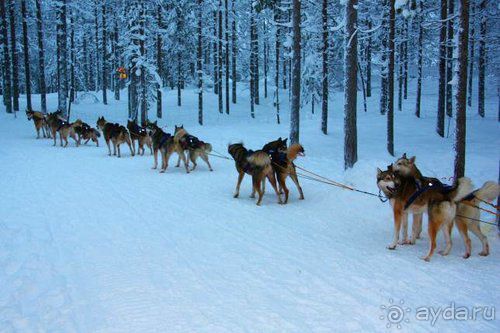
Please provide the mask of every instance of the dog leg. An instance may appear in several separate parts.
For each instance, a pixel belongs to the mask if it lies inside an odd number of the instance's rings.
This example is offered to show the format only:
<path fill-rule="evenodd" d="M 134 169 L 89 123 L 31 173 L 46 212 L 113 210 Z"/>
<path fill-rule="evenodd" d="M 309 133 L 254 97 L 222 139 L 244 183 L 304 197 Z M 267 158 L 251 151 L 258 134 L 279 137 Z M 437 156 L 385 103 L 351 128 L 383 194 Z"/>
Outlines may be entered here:
<path fill-rule="evenodd" d="M 39 128 L 36 128 L 37 135 L 37 139 L 41 138 L 40 137 L 40 132 L 39 134 L 40 130 Z"/>
<path fill-rule="evenodd" d="M 127 143 L 129 147 L 132 158 L 135 154 L 135 150 L 132 146 L 130 140 L 127 140 Z"/>
<path fill-rule="evenodd" d="M 202 159 L 207 165 L 210 171 L 213 171 L 213 167 L 212 169 L 210 162 L 209 161 L 208 155 L 207 155 L 204 153 L 203 152 L 200 156 Z"/>
<path fill-rule="evenodd" d="M 154 167 L 153 165 L 152 169 L 157 169 L 158 161 L 158 149 L 155 149 L 153 154 L 154 158 Z"/>
<path fill-rule="evenodd" d="M 253 190 L 257 192 L 258 196 L 258 199 L 256 204 L 260 207 L 261 203 L 263 197 L 263 193 L 261 189 L 261 184 L 262 180 L 261 177 L 257 176 L 253 176 L 252 179 L 253 186 Z M 264 177 L 263 179 L 265 179 Z"/>
<path fill-rule="evenodd" d="M 439 253 L 443 256 L 447 256 L 450 252 L 452 247 L 452 243 L 451 236 L 453 225 L 453 220 L 449 219 L 451 220 L 446 221 L 443 228 L 443 233 L 445 240 L 446 246 L 445 244 L 445 249 L 440 251 Z"/>
<path fill-rule="evenodd" d="M 456 218 L 456 225 L 463 239 L 466 250 L 464 255 L 463 256 L 464 260 L 470 257 L 471 253 L 471 241 L 468 235 L 468 230 L 466 222 L 459 218 Z"/>
<path fill-rule="evenodd" d="M 430 245 L 429 249 L 428 254 L 424 257 L 422 259 L 428 262 L 431 258 L 433 254 L 436 247 L 436 239 L 439 228 L 441 224 L 441 222 L 434 219 L 430 216 L 429 217 L 428 228 L 428 232 Z"/>
<path fill-rule="evenodd" d="M 56 146 L 57 142 L 56 134 L 53 130 L 52 132 L 52 135 L 54 142 L 53 146 Z"/>
<path fill-rule="evenodd" d="M 195 153 L 190 151 L 188 154 L 189 157 L 188 162 L 191 161 L 193 165 L 193 168 L 192 166 L 191 171 L 194 171 L 196 169 L 197 165 L 196 161 L 196 157 Z"/>
<path fill-rule="evenodd" d="M 304 196 L 303 191 L 299 183 L 298 178 L 296 172 L 294 167 L 292 172 L 290 172 L 290 176 L 292 180 L 295 184 L 299 192 L 299 198 L 300 200 L 304 200 Z"/>
<path fill-rule="evenodd" d="M 482 245 L 482 251 L 478 254 L 481 256 L 488 256 L 489 254 L 489 246 L 487 237 L 483 234 L 477 221 L 471 221 L 469 224 L 469 228 L 472 233 L 481 241 Z"/>
<path fill-rule="evenodd" d="M 286 179 L 287 175 L 284 173 L 278 175 L 278 182 L 279 186 L 283 191 L 285 197 L 284 202 L 284 204 L 287 204 L 289 196 L 289 190 L 286 185 Z"/>
<path fill-rule="evenodd" d="M 422 229 L 422 222 L 423 214 L 419 213 L 421 214 L 413 214 L 412 227 L 412 236 L 409 244 L 413 245 L 416 243 L 416 239 L 420 238 L 420 233 Z"/>
<path fill-rule="evenodd" d="M 239 171 L 239 173 L 237 183 L 235 194 L 233 196 L 234 198 L 238 198 L 240 189 L 240 186 L 245 174 L 243 171 Z"/>
<path fill-rule="evenodd" d="M 116 144 L 117 152 L 118 153 L 117 157 L 120 158 L 121 157 L 120 144 Z"/>
<path fill-rule="evenodd" d="M 89 142 L 90 138 L 88 139 L 84 142 L 85 145 Z"/>
<path fill-rule="evenodd" d="M 110 146 L 109 139 L 105 139 L 108 149 L 108 156 L 111 156 L 111 150 Z"/>
<path fill-rule="evenodd" d="M 190 172 L 188 164 L 188 162 L 184 153 L 182 152 L 183 153 L 179 154 L 179 158 L 182 159 L 183 162 L 185 167 L 186 173 L 189 173 Z"/>
<path fill-rule="evenodd" d="M 408 214 L 404 212 L 402 218 L 402 233 L 401 231 L 402 240 L 398 243 L 401 245 L 405 245 L 410 243 L 408 239 Z"/>
<path fill-rule="evenodd" d="M 180 152 L 178 156 L 178 160 L 176 166 L 176 167 L 180 167 L 181 156 Z M 184 153 L 181 154 L 184 155 Z"/>
<path fill-rule="evenodd" d="M 393 241 L 387 248 L 390 250 L 394 250 L 396 247 L 399 241 L 399 237 L 401 226 L 401 221 L 403 212 L 401 207 L 394 207 L 393 211 L 394 217 L 394 236 Z"/>
<path fill-rule="evenodd" d="M 278 198 L 278 202 L 279 204 L 283 204 L 277 185 L 277 184 L 274 172 L 271 167 L 271 170 L 267 173 L 267 177 L 276 194 Z M 264 178 L 265 180 L 265 177 Z"/>

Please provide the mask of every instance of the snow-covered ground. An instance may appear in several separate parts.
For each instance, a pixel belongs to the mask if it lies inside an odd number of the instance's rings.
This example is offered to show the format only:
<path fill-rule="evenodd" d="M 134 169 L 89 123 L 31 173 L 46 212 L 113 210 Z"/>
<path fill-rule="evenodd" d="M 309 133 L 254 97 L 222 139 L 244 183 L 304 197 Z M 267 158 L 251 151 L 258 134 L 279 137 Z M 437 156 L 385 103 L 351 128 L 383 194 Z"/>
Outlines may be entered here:
<path fill-rule="evenodd" d="M 500 243 L 495 227 L 484 228 L 488 233 L 492 255 L 479 258 L 480 243 L 473 237 L 473 257 L 463 260 L 464 245 L 457 231 L 453 231 L 454 248 L 448 258 L 436 254 L 429 264 L 420 259 L 427 249 L 427 234 L 414 246 L 403 246 L 392 252 L 385 248 L 392 238 L 392 215 L 389 205 L 371 197 L 302 179 L 306 200 L 300 201 L 292 183 L 290 204 L 279 206 L 269 187 L 261 208 L 250 197 L 250 180 L 245 178 L 239 200 L 232 198 L 237 176 L 231 161 L 212 158 L 213 173 L 202 163 L 191 175 L 174 166 L 175 157 L 165 175 L 151 169 L 152 156 L 130 157 L 126 148 L 122 158 L 108 157 L 103 139 L 99 148 L 89 146 L 62 148 L 45 139 L 36 140 L 33 124 L 21 112 L 16 120 L 1 107 L 0 118 L 0 332 L 342 332 L 359 331 L 374 332 L 399 331 L 394 324 L 388 330 L 387 306 L 407 307 L 401 331 L 500 332 L 499 313 L 495 319 L 447 320 L 441 316 L 433 323 L 416 317 L 417 308 L 426 307 L 437 312 L 451 306 L 494 307 L 500 313 Z M 358 125 L 359 160 L 354 169 L 343 172 L 343 136 L 342 93 L 335 93 L 331 101 L 328 137 L 319 133 L 320 114 L 311 115 L 309 105 L 302 110 L 301 139 L 307 154 L 297 164 L 357 188 L 374 192 L 376 168 L 393 162 L 385 148 L 386 118 L 378 114 L 378 94 L 370 99 L 368 114 L 359 102 Z M 176 91 L 165 91 L 164 119 L 158 122 L 172 132 L 174 124 L 183 124 L 190 132 L 211 143 L 216 151 L 225 153 L 228 142 L 243 141 L 248 147 L 259 148 L 266 142 L 288 134 L 288 103 L 283 104 L 283 123 L 277 126 L 270 98 L 256 108 L 256 120 L 249 117 L 248 89 L 242 89 L 230 116 L 218 113 L 215 95 L 205 94 L 205 127 L 197 126 L 197 98 L 192 89 L 183 92 L 184 107 L 176 107 Z M 423 173 L 441 178 L 453 175 L 453 120 L 449 138 L 443 139 L 434 134 L 436 97 L 433 79 L 427 79 L 423 99 L 423 119 L 417 120 L 413 114 L 414 97 L 411 93 L 402 112 L 395 111 L 396 154 L 415 154 Z M 475 107 L 468 114 L 467 173 L 477 185 L 497 179 L 500 141 L 496 95 L 487 98 L 487 119 L 478 118 Z M 84 103 L 73 106 L 72 121 L 78 117 L 93 125 L 100 114 L 111 120 L 126 123 L 126 100 L 107 105 Z M 49 108 L 56 109 L 56 95 L 49 95 Z M 39 106 L 39 97 L 34 96 L 34 105 Z"/>

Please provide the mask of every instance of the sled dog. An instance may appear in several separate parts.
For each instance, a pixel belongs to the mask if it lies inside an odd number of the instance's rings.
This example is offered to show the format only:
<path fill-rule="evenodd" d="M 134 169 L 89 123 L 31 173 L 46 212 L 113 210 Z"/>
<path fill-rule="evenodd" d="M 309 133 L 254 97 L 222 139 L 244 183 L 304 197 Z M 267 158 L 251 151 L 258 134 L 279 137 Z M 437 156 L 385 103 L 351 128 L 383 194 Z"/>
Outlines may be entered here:
<path fill-rule="evenodd" d="M 117 155 L 117 157 L 121 157 L 120 146 L 123 142 L 128 144 L 130 150 L 131 156 L 135 156 L 135 149 L 132 145 L 130 135 L 127 129 L 123 126 L 116 123 L 110 123 L 106 121 L 104 117 L 99 117 L 97 121 L 97 126 L 102 132 L 108 148 L 108 155 L 111 156 L 110 141 L 112 142 L 113 146 L 113 155 Z"/>
<path fill-rule="evenodd" d="M 60 146 L 63 146 L 63 141 L 65 142 L 64 147 L 68 146 L 68 137 L 71 137 L 75 142 L 78 147 L 79 143 L 75 130 L 75 126 L 63 118 L 62 118 L 60 110 L 53 113 L 49 113 L 46 117 L 46 120 L 51 132 L 54 142 L 53 146 L 57 145 L 56 144 L 56 134 L 59 133 L 60 141 Z"/>
<path fill-rule="evenodd" d="M 84 144 L 86 144 L 91 140 L 96 143 L 96 146 L 99 147 L 98 137 L 99 138 L 100 137 L 100 133 L 97 129 L 93 128 L 88 124 L 79 119 L 78 119 L 73 123 L 74 125 L 75 131 L 78 137 L 78 141 L 80 145 L 81 143 L 81 139 L 85 140 Z"/>
<path fill-rule="evenodd" d="M 152 139 L 153 152 L 154 160 L 154 164 L 153 169 L 156 169 L 158 164 L 158 152 L 160 152 L 162 159 L 162 163 L 160 171 L 162 173 L 164 173 L 168 167 L 168 163 L 171 155 L 175 152 L 180 156 L 182 155 L 186 169 L 186 172 L 189 173 L 189 169 L 186 162 L 184 153 L 178 144 L 176 143 L 175 136 L 173 136 L 169 133 L 165 133 L 158 125 L 157 127 L 157 121 L 153 122 L 148 122 L 146 126 L 150 132 L 149 133 Z"/>
<path fill-rule="evenodd" d="M 258 194 L 257 205 L 260 205 L 264 194 L 262 186 L 266 178 L 269 180 L 278 197 L 278 201 L 281 205 L 282 201 L 277 186 L 271 160 L 268 154 L 264 150 L 252 151 L 245 148 L 242 143 L 237 143 L 228 145 L 228 152 L 233 158 L 235 162 L 235 166 L 238 173 L 238 178 L 234 198 L 238 198 L 241 183 L 244 177 L 245 173 L 252 176 L 252 180 L 253 188 L 251 197 L 254 198 L 256 191 Z"/>
<path fill-rule="evenodd" d="M 418 185 L 417 180 L 412 176 L 405 176 L 395 171 L 391 164 L 385 172 L 377 168 L 377 186 L 390 200 L 394 216 L 394 236 L 393 241 L 388 247 L 390 250 L 395 249 L 398 243 L 402 220 L 404 218 L 406 224 L 408 212 L 420 214 L 427 211 L 429 217 L 428 232 L 430 240 L 430 245 L 428 253 L 423 259 L 429 261 L 433 254 L 436 247 L 436 243 L 437 233 L 443 228 L 446 244 L 445 249 L 439 253 L 443 255 L 449 254 L 452 245 L 451 240 L 451 233 L 456 212 L 456 204 L 472 192 L 472 185 L 470 179 L 466 178 L 460 178 L 455 186 L 447 188 L 440 184 L 431 181 Z M 414 231 L 412 239 L 416 236 Z"/>
<path fill-rule="evenodd" d="M 152 155 L 152 142 L 150 137 L 146 128 L 138 125 L 136 121 L 128 120 L 127 125 L 127 129 L 129 130 L 132 142 L 135 148 L 135 140 L 138 144 L 137 155 L 144 155 L 145 149 L 144 147 L 147 146 L 150 150 Z"/>
<path fill-rule="evenodd" d="M 200 140 L 196 137 L 188 133 L 185 130 L 182 124 L 180 127 L 176 126 L 175 127 L 174 135 L 178 135 L 178 141 L 180 145 L 183 150 L 183 152 L 187 152 L 188 158 L 187 162 L 189 166 L 189 161 L 193 162 L 192 172 L 197 166 L 196 160 L 199 157 L 206 163 L 210 171 L 214 171 L 213 170 L 209 161 L 208 155 L 212 150 L 212 145 Z M 177 167 L 179 167 L 181 158 L 179 154 L 179 157 Z"/>
<path fill-rule="evenodd" d="M 48 137 L 49 133 L 47 126 L 46 119 L 45 115 L 41 112 L 37 111 L 26 110 L 26 114 L 27 118 L 29 121 L 33 120 L 35 127 L 35 128 L 37 135 L 37 139 L 40 138 L 40 129 L 42 132 L 43 138 L 44 138 Z"/>

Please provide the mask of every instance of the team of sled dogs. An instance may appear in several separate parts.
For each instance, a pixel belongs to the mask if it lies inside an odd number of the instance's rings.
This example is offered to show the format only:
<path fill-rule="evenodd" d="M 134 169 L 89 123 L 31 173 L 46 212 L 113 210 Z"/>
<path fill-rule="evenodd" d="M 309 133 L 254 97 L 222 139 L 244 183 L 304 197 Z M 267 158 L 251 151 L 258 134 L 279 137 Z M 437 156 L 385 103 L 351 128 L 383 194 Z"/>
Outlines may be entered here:
<path fill-rule="evenodd" d="M 452 227 L 455 222 L 464 241 L 466 250 L 463 257 L 468 258 L 471 254 L 471 241 L 468 235 L 468 229 L 482 242 L 481 256 L 487 256 L 489 252 L 488 240 L 479 227 L 480 210 L 478 208 L 481 202 L 491 202 L 499 195 L 500 187 L 496 182 L 488 181 L 481 188 L 474 190 L 471 180 L 467 178 L 460 178 L 453 187 L 445 185 L 435 178 L 423 176 L 415 164 L 415 157 L 408 158 L 405 154 L 383 171 L 377 168 L 377 187 L 390 200 L 394 217 L 394 238 L 388 249 L 394 250 L 398 244 L 414 244 L 422 232 L 422 217 L 425 212 L 428 216 L 428 232 L 430 244 L 429 251 L 423 259 L 429 262 L 435 250 L 438 231 L 443 230 L 446 246 L 439 254 L 448 255 L 452 247 L 451 236 Z M 143 126 L 129 120 L 126 127 L 115 123 L 107 122 L 104 117 L 99 117 L 96 124 L 103 136 L 108 148 L 108 154 L 111 155 L 110 142 L 113 146 L 113 155 L 121 156 L 120 145 L 126 143 L 132 156 L 136 154 L 135 141 L 138 146 L 137 153 L 143 155 L 147 146 L 154 158 L 153 170 L 158 168 L 158 152 L 161 156 L 160 172 L 165 172 L 172 153 L 178 154 L 177 168 L 183 162 L 187 174 L 196 168 L 198 156 L 206 163 L 210 171 L 213 171 L 208 157 L 213 149 L 211 145 L 188 133 L 183 126 L 176 126 L 173 135 L 165 132 L 154 122 L 147 121 Z M 287 139 L 279 138 L 266 144 L 259 150 L 249 150 L 241 143 L 229 144 L 228 152 L 234 160 L 238 176 L 234 199 L 239 196 L 241 183 L 246 173 L 252 177 L 252 199 L 257 194 L 257 205 L 261 204 L 265 189 L 266 178 L 270 183 L 280 204 L 287 204 L 289 196 L 289 190 L 286 185 L 286 180 L 289 176 L 297 188 L 300 200 L 305 198 L 299 182 L 294 162 L 297 157 L 306 155 L 303 146 L 297 143 L 287 146 Z M 79 146 L 83 138 L 85 144 L 92 140 L 99 147 L 100 132 L 79 119 L 72 123 L 63 118 L 60 112 L 45 114 L 33 111 L 25 111 L 29 121 L 33 119 L 38 139 L 42 130 L 43 137 L 53 138 L 55 147 L 57 133 L 59 133 L 60 145 L 66 147 L 70 136 Z M 412 234 L 408 240 L 408 214 L 413 214 Z M 189 168 L 189 161 L 194 165 Z"/>

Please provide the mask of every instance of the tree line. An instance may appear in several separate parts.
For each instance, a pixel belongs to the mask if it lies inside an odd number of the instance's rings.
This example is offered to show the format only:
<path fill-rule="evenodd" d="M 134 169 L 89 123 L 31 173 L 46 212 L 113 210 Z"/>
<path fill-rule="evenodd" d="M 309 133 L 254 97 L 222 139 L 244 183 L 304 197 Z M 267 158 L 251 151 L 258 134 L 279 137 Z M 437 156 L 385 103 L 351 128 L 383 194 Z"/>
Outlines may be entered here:
<path fill-rule="evenodd" d="M 456 118 L 456 175 L 463 173 L 465 146 L 465 112 L 467 107 L 481 117 L 485 116 L 485 95 L 487 66 L 493 69 L 499 63 L 496 48 L 498 44 L 498 9 L 494 1 L 480 0 L 364 0 L 324 0 L 318 1 L 290 0 L 25 0 L 0 1 L 1 92 L 7 113 L 19 112 L 19 94 L 26 94 L 27 109 L 32 109 L 32 94 L 40 95 L 41 112 L 48 112 L 47 93 L 58 93 L 58 110 L 66 114 L 70 103 L 80 94 L 91 92 L 105 105 L 110 97 L 119 100 L 124 92 L 128 95 L 128 117 L 143 122 L 150 117 L 162 118 L 162 91 L 166 88 L 177 90 L 177 105 L 182 106 L 185 86 L 198 87 L 198 122 L 204 124 L 203 93 L 211 92 L 217 95 L 218 112 L 230 115 L 233 104 L 238 103 L 237 85 L 248 88 L 250 97 L 249 114 L 256 118 L 256 107 L 264 99 L 272 99 L 276 122 L 281 124 L 281 98 L 290 100 L 290 140 L 296 143 L 300 138 L 300 114 L 320 108 L 322 133 L 329 134 L 328 117 L 332 90 L 344 89 L 345 168 L 353 167 L 357 160 L 357 112 L 359 103 L 367 111 L 367 99 L 372 97 L 373 83 L 379 86 L 379 113 L 387 118 L 387 151 L 394 156 L 394 110 L 402 111 L 404 100 L 408 99 L 409 79 L 416 79 L 416 99 L 411 110 L 418 119 L 422 112 L 422 86 L 427 76 L 438 77 L 436 114 L 436 133 L 442 137 L 446 136 L 446 119 Z M 358 92 L 364 101 L 358 103 Z"/>

